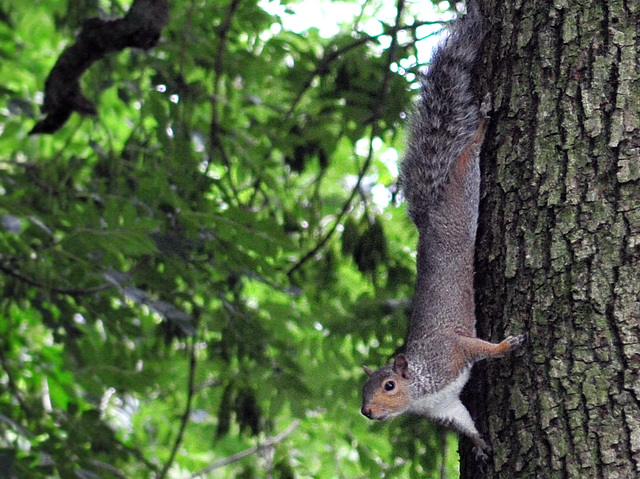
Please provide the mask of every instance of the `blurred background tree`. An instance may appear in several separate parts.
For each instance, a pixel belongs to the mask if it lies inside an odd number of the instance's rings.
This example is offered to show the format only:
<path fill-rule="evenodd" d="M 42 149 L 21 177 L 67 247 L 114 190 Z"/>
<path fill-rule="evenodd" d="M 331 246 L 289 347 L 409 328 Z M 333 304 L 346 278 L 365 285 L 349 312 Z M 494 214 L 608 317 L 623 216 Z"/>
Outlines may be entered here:
<path fill-rule="evenodd" d="M 27 135 L 40 117 L 45 79 L 64 48 L 70 45 L 87 18 L 121 18 L 133 2 L 118 0 L 24 2 L 0 0 L 0 315 L 0 474 L 4 477 L 218 477 L 451 477 L 457 470 L 456 438 L 426 421 L 404 418 L 385 425 L 373 424 L 359 415 L 362 364 L 381 365 L 402 343 L 413 285 L 416 232 L 395 199 L 398 151 L 403 147 L 402 123 L 414 95 L 415 73 L 424 63 L 430 47 L 416 47 L 440 29 L 432 20 L 451 18 L 450 5 L 409 5 L 387 2 L 188 1 L 171 3 L 170 21 L 155 49 L 127 50 L 102 58 L 82 78 L 82 90 L 98 111 L 92 118 L 73 115 L 55 135 Z"/>

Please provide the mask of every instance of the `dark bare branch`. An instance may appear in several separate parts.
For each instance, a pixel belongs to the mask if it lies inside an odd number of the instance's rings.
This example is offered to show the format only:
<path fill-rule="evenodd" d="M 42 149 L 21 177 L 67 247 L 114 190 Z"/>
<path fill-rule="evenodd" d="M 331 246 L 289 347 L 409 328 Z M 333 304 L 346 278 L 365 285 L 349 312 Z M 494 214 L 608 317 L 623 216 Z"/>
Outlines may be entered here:
<path fill-rule="evenodd" d="M 47 116 L 35 125 L 29 134 L 53 133 L 63 126 L 74 111 L 82 115 L 95 115 L 97 111 L 94 105 L 83 95 L 80 85 L 80 78 L 93 63 L 109 53 L 129 47 L 148 49 L 154 46 L 159 39 L 163 28 L 168 24 L 169 12 L 167 0 L 135 0 L 127 14 L 121 19 L 110 21 L 94 18 L 86 21 L 74 44 L 64 50 L 49 75 L 45 83 L 45 97 L 42 110 Z"/>

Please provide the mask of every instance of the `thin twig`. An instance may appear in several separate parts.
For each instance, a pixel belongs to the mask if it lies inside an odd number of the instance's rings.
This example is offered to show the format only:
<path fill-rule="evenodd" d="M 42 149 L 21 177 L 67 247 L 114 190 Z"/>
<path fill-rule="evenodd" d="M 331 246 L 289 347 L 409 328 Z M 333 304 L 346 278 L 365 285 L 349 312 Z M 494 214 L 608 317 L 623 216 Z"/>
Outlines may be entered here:
<path fill-rule="evenodd" d="M 390 66 L 395 60 L 398 46 L 397 31 L 393 31 L 391 38 L 391 43 L 387 51 L 387 63 L 383 80 L 383 87 L 380 91 L 380 101 L 377 103 L 378 107 L 378 118 L 386 106 L 387 102 L 386 101 L 389 91 L 391 79 L 391 73 Z M 397 5 L 397 13 L 395 23 L 396 28 L 400 23 L 404 8 L 404 0 L 398 0 Z"/>
<path fill-rule="evenodd" d="M 210 380 L 202 383 L 195 387 L 194 388 L 194 393 L 197 393 L 205 389 L 217 387 L 221 386 L 223 384 L 221 380 Z"/>
<path fill-rule="evenodd" d="M 185 62 L 189 48 L 188 41 L 187 39 L 192 27 L 193 13 L 196 7 L 195 0 L 191 0 L 189 7 L 187 9 L 186 19 L 185 22 L 185 26 L 182 30 L 182 36 L 180 46 L 180 61 L 179 65 L 180 79 L 185 78 L 184 72 L 185 70 Z"/>
<path fill-rule="evenodd" d="M 77 296 L 94 294 L 108 289 L 112 287 L 112 285 L 107 283 L 90 288 L 81 289 L 79 288 L 62 288 L 50 286 L 21 274 L 6 266 L 0 263 L 0 271 L 29 285 L 55 293 L 60 294 L 64 294 L 72 296 Z"/>
<path fill-rule="evenodd" d="M 396 25 L 385 32 L 375 35 L 366 35 L 349 44 L 328 53 L 320 59 L 317 66 L 299 91 L 284 117 L 285 122 L 290 118 L 305 93 L 313 83 L 313 81 L 320 72 L 327 70 L 329 64 L 342 56 L 349 51 L 356 48 L 385 36 L 392 35 L 392 42 L 397 43 L 397 33 L 404 30 L 410 30 L 415 32 L 418 27 L 426 25 L 440 25 L 447 22 L 435 21 L 426 21 L 416 23 L 412 25 Z M 329 49 L 331 44 L 325 50 Z"/>
<path fill-rule="evenodd" d="M 281 433 L 268 439 L 260 444 L 228 457 L 216 461 L 196 473 L 192 474 L 191 478 L 194 479 L 202 476 L 216 469 L 240 460 L 250 455 L 271 447 L 287 438 L 298 427 L 301 422 L 299 419 L 295 419 L 290 426 Z"/>
<path fill-rule="evenodd" d="M 110 464 L 105 463 L 94 459 L 89 459 L 89 463 L 95 467 L 102 469 L 118 477 L 126 479 L 128 476 L 121 470 Z"/>
<path fill-rule="evenodd" d="M 337 229 L 345 215 L 350 209 L 353 201 L 360 188 L 362 181 L 372 162 L 374 153 L 373 142 L 375 138 L 373 128 L 369 141 L 369 151 L 364 164 L 360 171 L 355 185 L 352 190 L 350 195 L 343 205 L 333 225 L 317 243 L 312 249 L 302 256 L 300 260 L 287 271 L 287 275 L 291 275 L 306 263 L 310 259 L 316 255 L 325 245 L 333 235 Z"/>
<path fill-rule="evenodd" d="M 212 157 L 214 149 L 217 149 L 222 158 L 224 164 L 229 172 L 231 171 L 231 162 L 222 142 L 221 135 L 221 125 L 218 108 L 222 76 L 224 67 L 224 57 L 228 33 L 231 27 L 232 20 L 239 6 L 241 0 L 232 0 L 229 5 L 226 17 L 218 30 L 218 46 L 215 53 L 213 93 L 211 98 L 212 116 L 209 138 L 209 141 L 212 151 L 209 156 Z M 236 200 L 239 195 L 231 178 L 229 183 Z"/>
<path fill-rule="evenodd" d="M 192 339 L 190 347 L 190 359 L 189 368 L 188 389 L 187 402 L 180 423 L 180 427 L 171 452 L 169 459 L 164 466 L 158 477 L 160 479 L 165 478 L 169 470 L 175 459 L 178 450 L 181 444 L 191 413 L 193 400 L 195 389 L 194 383 L 195 381 L 196 359 L 195 354 L 195 340 Z"/>
<path fill-rule="evenodd" d="M 116 440 L 122 449 L 135 458 L 140 462 L 146 466 L 148 470 L 157 474 L 159 467 L 154 463 L 145 458 L 143 453 L 139 450 L 128 445 L 124 444 L 118 440 Z"/>

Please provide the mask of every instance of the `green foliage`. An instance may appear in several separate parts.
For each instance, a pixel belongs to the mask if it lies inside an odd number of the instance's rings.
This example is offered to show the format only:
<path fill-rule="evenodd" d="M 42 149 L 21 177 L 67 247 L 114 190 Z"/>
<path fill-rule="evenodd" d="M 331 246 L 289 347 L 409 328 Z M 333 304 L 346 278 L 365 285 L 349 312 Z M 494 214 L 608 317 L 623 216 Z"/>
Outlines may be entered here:
<path fill-rule="evenodd" d="M 255 2 L 172 2 L 171 21 L 158 47 L 149 52 L 125 51 L 96 63 L 82 78 L 84 93 L 98 106 L 97 118 L 72 117 L 56 135 L 30 137 L 47 74 L 86 17 L 123 14 L 130 2 L 110 1 L 0 2 L 0 288 L 0 468 L 10 477 L 194 477 L 213 463 L 276 438 L 274 445 L 205 473 L 201 477 L 331 478 L 336 477 L 439 477 L 446 450 L 449 474 L 455 474 L 455 438 L 414 417 L 382 425 L 369 423 L 360 414 L 361 364 L 382 365 L 402 343 L 413 284 L 415 232 L 402 210 L 374 202 L 374 188 L 394 190 L 395 174 L 385 155 L 401 147 L 402 113 L 409 108 L 413 93 L 402 69 L 390 67 L 415 54 L 415 28 L 403 28 L 402 41 L 391 41 L 395 19 L 381 20 L 385 35 L 371 37 L 350 24 L 329 40 L 313 28 L 296 34 Z M 377 1 L 363 7 L 360 23 L 378 15 L 384 5 Z M 301 423 L 285 437 L 276 437 L 299 419 Z M 401 21 L 414 23 L 406 11 Z"/>

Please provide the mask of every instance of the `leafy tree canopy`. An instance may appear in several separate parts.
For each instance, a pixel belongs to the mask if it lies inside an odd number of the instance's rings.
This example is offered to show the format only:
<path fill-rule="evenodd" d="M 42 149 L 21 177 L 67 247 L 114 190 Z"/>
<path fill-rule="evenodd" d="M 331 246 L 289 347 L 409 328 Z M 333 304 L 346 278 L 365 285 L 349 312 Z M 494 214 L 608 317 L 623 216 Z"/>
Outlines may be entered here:
<path fill-rule="evenodd" d="M 82 76 L 82 90 L 98 111 L 94 117 L 73 116 L 54 135 L 28 135 L 40 116 L 45 78 L 88 17 L 122 17 L 132 3 L 123 0 L 23 2 L 0 0 L 0 214 L 0 445 L 0 468 L 11 477 L 327 477 L 408 477 L 444 466 L 442 451 L 454 451 L 455 438 L 411 418 L 382 425 L 372 424 L 359 415 L 362 364 L 381 365 L 401 346 L 414 279 L 416 232 L 395 200 L 396 159 L 402 148 L 402 123 L 413 97 L 415 74 L 420 65 L 416 44 L 438 29 L 403 6 L 381 1 L 325 5 L 333 14 L 345 8 L 354 14 L 338 24 L 331 14 L 324 20 L 335 28 L 328 37 L 319 27 L 298 28 L 291 13 L 317 5 L 283 1 L 171 2 L 170 21 L 155 49 L 126 50 L 103 57 Z"/>

